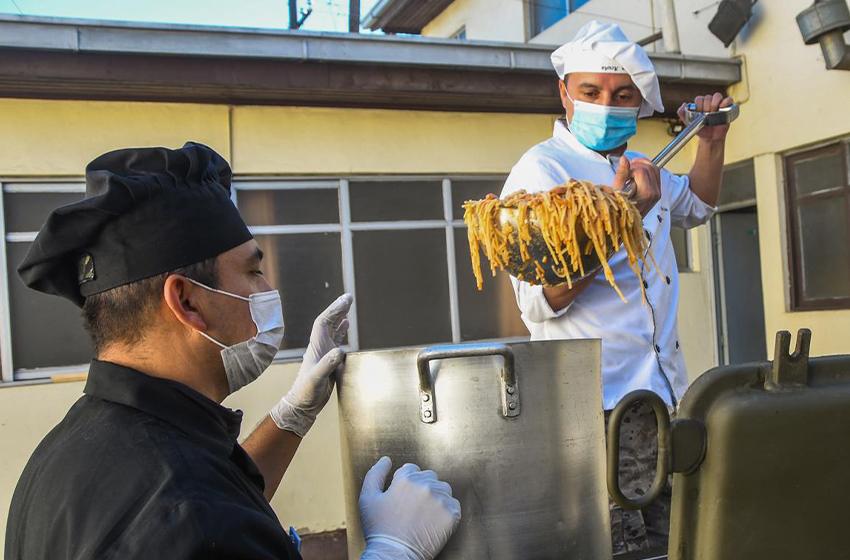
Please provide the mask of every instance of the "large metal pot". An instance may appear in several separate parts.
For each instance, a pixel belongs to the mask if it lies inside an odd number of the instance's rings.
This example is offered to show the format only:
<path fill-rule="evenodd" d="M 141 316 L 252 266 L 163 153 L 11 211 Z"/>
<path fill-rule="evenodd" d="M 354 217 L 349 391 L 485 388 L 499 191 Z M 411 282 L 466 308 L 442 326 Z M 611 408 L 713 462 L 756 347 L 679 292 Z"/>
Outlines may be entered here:
<path fill-rule="evenodd" d="M 349 559 L 357 560 L 365 547 L 358 512 L 358 498 L 365 473 L 383 454 L 392 457 L 396 468 L 408 461 L 435 472 L 451 485 L 464 510 L 462 524 L 438 559 L 443 560 L 597 560 L 611 557 L 608 505 L 605 482 L 605 448 L 600 369 L 600 343 L 597 339 L 503 344 L 475 344 L 351 353 L 340 373 L 338 388 L 346 499 Z"/>

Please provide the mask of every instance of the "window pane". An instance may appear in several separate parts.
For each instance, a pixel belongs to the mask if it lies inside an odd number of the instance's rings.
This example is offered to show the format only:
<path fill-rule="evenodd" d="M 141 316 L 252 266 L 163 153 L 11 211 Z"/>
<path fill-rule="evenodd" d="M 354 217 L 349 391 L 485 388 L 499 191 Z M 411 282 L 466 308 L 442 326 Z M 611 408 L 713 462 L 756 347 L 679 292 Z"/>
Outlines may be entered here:
<path fill-rule="evenodd" d="M 7 232 L 34 232 L 39 230 L 51 212 L 56 208 L 84 199 L 84 193 L 5 193 L 4 198 L 5 226 Z"/>
<path fill-rule="evenodd" d="M 387 181 L 383 182 L 350 182 L 351 217 L 353 221 L 439 220 L 444 218 L 441 181 Z"/>
<path fill-rule="evenodd" d="M 445 230 L 376 231 L 354 232 L 353 239 L 360 345 L 364 349 L 448 342 L 452 340 L 448 287 L 446 241 Z"/>
<path fill-rule="evenodd" d="M 567 0 L 536 0 L 529 3 L 530 7 L 532 28 L 532 36 L 536 36 L 562 19 L 567 16 Z"/>
<path fill-rule="evenodd" d="M 582 6 L 588 3 L 590 0 L 570 0 L 570 10 L 571 12 L 576 10 Z"/>
<path fill-rule="evenodd" d="M 307 189 L 305 190 L 239 190 L 237 194 L 237 203 L 241 214 L 247 225 L 252 226 L 339 223 L 339 206 L 337 189 Z"/>
<path fill-rule="evenodd" d="M 751 159 L 749 162 L 724 169 L 720 194 L 718 204 L 721 207 L 746 201 L 755 201 L 756 197 L 754 166 Z"/>
<path fill-rule="evenodd" d="M 462 219 L 464 214 L 463 203 L 468 200 L 475 200 L 484 198 L 486 195 L 492 193 L 498 196 L 501 192 L 504 185 L 504 179 L 500 180 L 453 180 L 451 184 L 452 196 L 453 219 Z"/>
<path fill-rule="evenodd" d="M 847 254 L 847 214 L 843 196 L 819 200 L 802 202 L 799 208 L 799 219 L 801 235 L 801 248 L 804 297 L 808 299 L 821 298 L 844 297 L 850 296 L 850 265 Z"/>
<path fill-rule="evenodd" d="M 313 321 L 324 309 L 340 295 L 344 293 L 340 236 L 337 232 L 311 234 L 279 235 L 261 235 L 254 237 L 264 253 L 263 270 L 271 285 L 281 293 L 286 328 L 282 349 L 303 348 L 307 346 Z"/>
<path fill-rule="evenodd" d="M 464 341 L 486 339 L 528 336 L 528 332 L 522 321 L 508 273 L 500 272 L 494 277 L 490 276 L 489 267 L 485 256 L 480 254 L 484 277 L 483 291 L 478 291 L 472 268 L 466 228 L 457 227 L 455 231 L 455 246 L 458 280 L 458 293 L 461 329 L 461 336 Z"/>
<path fill-rule="evenodd" d="M 690 271 L 688 236 L 689 235 L 688 231 L 677 227 L 672 227 L 670 233 L 671 241 L 673 245 L 677 266 L 679 271 Z"/>
<path fill-rule="evenodd" d="M 11 327 L 12 333 L 13 367 L 17 369 L 23 369 L 84 364 L 89 362 L 93 354 L 92 345 L 82 325 L 80 310 L 74 305 L 61 297 L 44 294 L 26 287 L 17 275 L 16 269 L 30 247 L 31 243 L 7 243 L 7 248 Z"/>
<path fill-rule="evenodd" d="M 796 193 L 800 195 L 845 186 L 846 180 L 843 163 L 844 155 L 842 148 L 824 153 L 809 159 L 799 160 L 794 163 L 796 179 Z"/>

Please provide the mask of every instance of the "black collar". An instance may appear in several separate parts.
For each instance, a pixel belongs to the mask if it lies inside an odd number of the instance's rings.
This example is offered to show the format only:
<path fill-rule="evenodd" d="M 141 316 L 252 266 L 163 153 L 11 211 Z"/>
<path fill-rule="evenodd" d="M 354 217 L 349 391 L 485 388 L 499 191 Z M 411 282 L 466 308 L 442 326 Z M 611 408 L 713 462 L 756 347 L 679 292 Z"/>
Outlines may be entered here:
<path fill-rule="evenodd" d="M 242 412 L 224 407 L 192 389 L 175 381 L 150 376 L 133 369 L 94 359 L 91 364 L 84 394 L 104 400 L 122 404 L 134 408 L 168 422 L 195 440 L 229 455 L 233 449 L 240 431 Z"/>

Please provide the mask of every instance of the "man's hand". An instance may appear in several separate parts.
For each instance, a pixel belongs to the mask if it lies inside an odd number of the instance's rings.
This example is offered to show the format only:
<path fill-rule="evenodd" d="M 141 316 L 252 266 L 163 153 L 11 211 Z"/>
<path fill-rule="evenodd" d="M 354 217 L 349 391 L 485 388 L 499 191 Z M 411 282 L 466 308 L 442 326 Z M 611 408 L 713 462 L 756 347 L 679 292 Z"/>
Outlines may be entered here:
<path fill-rule="evenodd" d="M 729 125 L 704 127 L 698 134 L 699 140 L 694 164 L 688 175 L 690 188 L 702 201 L 711 206 L 717 205 L 721 186 L 725 154 L 725 139 L 729 129 Z M 730 105 L 734 102 L 729 96 L 725 98 L 720 92 L 713 95 L 697 96 L 694 102 L 697 110 L 701 112 L 713 112 Z M 684 123 L 685 115 L 685 104 L 677 111 Z"/>
<path fill-rule="evenodd" d="M 383 490 L 392 465 L 390 458 L 383 457 L 365 476 L 359 504 L 362 527 L 367 546 L 360 560 L 432 560 L 443 548 L 459 524 L 461 517 L 460 503 L 453 497 L 450 485 L 439 480 L 433 471 L 421 471 L 416 465 L 406 464 L 397 470 L 389 489 Z"/>
<path fill-rule="evenodd" d="M 722 93 L 718 92 L 711 95 L 697 96 L 693 102 L 698 112 L 715 112 L 722 108 L 728 107 L 734 103 L 731 97 L 724 97 Z M 704 127 L 697 135 L 699 139 L 710 141 L 721 141 L 725 140 L 730 125 L 716 125 L 718 126 Z M 687 103 L 683 103 L 677 111 L 679 118 L 685 123 L 687 123 L 685 113 Z"/>
<path fill-rule="evenodd" d="M 635 181 L 634 192 L 631 198 L 642 216 L 646 215 L 661 198 L 661 188 L 660 169 L 649 160 L 645 158 L 637 158 L 631 161 L 625 156 L 621 156 L 612 187 L 615 190 L 622 190 L 630 178 Z"/>
<path fill-rule="evenodd" d="M 278 428 L 292 432 L 303 438 L 314 423 L 318 414 L 328 401 L 333 389 L 333 381 L 330 376 L 342 362 L 344 357 L 344 352 L 338 348 L 347 333 L 349 323 L 346 317 L 354 298 L 349 294 L 344 294 L 329 306 L 314 322 L 309 344 L 296 380 L 288 393 L 269 413 Z"/>

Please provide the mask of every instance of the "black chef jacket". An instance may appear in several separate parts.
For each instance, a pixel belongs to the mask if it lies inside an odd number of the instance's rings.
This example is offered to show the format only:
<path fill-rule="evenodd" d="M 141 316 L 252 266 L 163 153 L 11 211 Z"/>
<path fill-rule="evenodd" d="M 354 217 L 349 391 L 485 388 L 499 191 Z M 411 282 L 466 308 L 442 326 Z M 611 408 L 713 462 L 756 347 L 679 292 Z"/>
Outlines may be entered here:
<path fill-rule="evenodd" d="M 263 495 L 264 481 L 258 469 L 236 440 L 240 429 L 242 412 L 230 410 L 177 382 L 155 378 L 116 364 L 94 360 L 82 398 L 76 402 L 63 420 L 45 437 L 28 462 L 15 491 L 8 520 L 5 560 L 53 560 L 114 559 L 175 560 L 202 559 L 301 560 L 300 556 Z"/>

